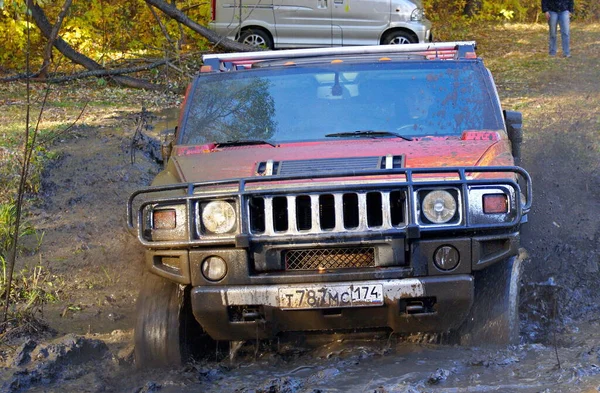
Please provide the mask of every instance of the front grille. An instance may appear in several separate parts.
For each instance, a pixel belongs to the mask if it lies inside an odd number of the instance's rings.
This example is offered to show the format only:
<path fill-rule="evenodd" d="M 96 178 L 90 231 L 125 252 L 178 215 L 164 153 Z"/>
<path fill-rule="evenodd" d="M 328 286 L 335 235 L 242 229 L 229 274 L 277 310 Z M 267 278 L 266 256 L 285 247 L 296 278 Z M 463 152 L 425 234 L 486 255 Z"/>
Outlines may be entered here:
<path fill-rule="evenodd" d="M 272 196 L 256 196 L 249 198 L 248 203 L 250 230 L 253 235 L 284 235 L 315 234 L 337 232 L 362 232 L 370 230 L 383 231 L 403 227 L 406 223 L 407 207 L 405 190 L 392 190 L 390 191 L 376 191 L 327 193 Z"/>
<path fill-rule="evenodd" d="M 290 250 L 285 253 L 285 258 L 286 270 L 319 270 L 323 269 L 327 270 L 332 269 L 355 268 L 375 267 L 374 248 L 366 248 L 341 248 L 319 249 Z"/>

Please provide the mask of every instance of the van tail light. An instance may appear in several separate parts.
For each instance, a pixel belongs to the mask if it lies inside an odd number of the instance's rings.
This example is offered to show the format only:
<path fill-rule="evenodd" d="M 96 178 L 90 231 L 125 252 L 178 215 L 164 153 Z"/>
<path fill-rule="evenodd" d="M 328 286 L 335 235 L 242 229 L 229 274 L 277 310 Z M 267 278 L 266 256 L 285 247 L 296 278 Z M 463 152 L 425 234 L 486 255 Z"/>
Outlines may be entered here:
<path fill-rule="evenodd" d="M 506 194 L 488 194 L 483 196 L 483 210 L 485 214 L 493 214 L 508 213 L 508 200 Z"/>
<path fill-rule="evenodd" d="M 216 19 L 216 0 L 211 0 L 211 13 L 212 21 L 215 21 Z"/>

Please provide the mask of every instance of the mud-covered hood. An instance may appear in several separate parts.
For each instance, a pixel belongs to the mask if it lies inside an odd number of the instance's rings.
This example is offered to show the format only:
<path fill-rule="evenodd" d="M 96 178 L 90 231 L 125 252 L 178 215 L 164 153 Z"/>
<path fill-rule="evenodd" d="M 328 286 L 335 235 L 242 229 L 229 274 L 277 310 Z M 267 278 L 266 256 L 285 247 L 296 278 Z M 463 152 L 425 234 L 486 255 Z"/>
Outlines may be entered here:
<path fill-rule="evenodd" d="M 177 146 L 169 164 L 181 182 L 196 182 L 259 176 L 259 167 L 268 161 L 272 161 L 281 167 L 288 163 L 288 168 L 293 165 L 295 175 L 304 172 L 308 175 L 320 170 L 325 166 L 339 170 L 349 169 L 362 170 L 361 165 L 371 166 L 375 157 L 402 157 L 401 165 L 408 168 L 425 167 L 471 166 L 486 165 L 512 165 L 513 161 L 510 152 L 510 144 L 502 132 L 490 132 L 464 137 L 422 138 L 411 141 L 387 138 L 325 141 L 280 144 L 276 146 L 262 145 L 216 148 L 212 145 L 196 146 Z M 367 166 L 364 170 L 374 169 Z"/>

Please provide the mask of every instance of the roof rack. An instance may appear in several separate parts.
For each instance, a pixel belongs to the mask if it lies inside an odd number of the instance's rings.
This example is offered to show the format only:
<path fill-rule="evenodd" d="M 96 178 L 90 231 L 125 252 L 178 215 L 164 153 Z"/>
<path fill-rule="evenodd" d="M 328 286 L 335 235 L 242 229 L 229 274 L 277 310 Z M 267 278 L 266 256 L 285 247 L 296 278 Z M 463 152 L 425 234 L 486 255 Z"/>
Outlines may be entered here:
<path fill-rule="evenodd" d="M 307 49 L 298 49 L 267 51 L 245 52 L 202 55 L 203 65 L 200 72 L 227 71 L 251 68 L 253 63 L 277 60 L 290 60 L 311 57 L 357 55 L 383 55 L 404 54 L 421 55 L 430 60 L 440 59 L 445 60 L 464 58 L 475 58 L 476 41 L 458 41 L 454 42 L 441 42 L 421 44 L 388 45 L 370 46 L 357 46 Z"/>

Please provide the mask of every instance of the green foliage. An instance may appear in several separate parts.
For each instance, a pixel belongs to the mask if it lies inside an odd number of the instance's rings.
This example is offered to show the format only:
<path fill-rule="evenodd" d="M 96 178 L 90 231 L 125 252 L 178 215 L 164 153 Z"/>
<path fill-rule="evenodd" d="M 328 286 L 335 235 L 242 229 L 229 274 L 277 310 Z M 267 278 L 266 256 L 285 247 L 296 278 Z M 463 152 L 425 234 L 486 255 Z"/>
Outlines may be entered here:
<path fill-rule="evenodd" d="M 505 18 L 508 20 L 510 20 L 514 18 L 514 11 L 506 10 L 507 9 L 502 9 L 501 11 L 500 9 L 500 14 Z"/>
<path fill-rule="evenodd" d="M 192 50 L 205 49 L 208 43 L 201 37 L 167 17 L 161 11 L 154 9 L 155 13 L 167 32 L 168 37 L 164 34 L 157 20 L 144 0 L 135 0 L 124 2 L 120 0 L 91 0 L 83 2 L 74 2 L 61 26 L 60 37 L 77 50 L 101 64 L 134 57 L 147 56 L 163 57 L 166 51 L 169 56 L 176 55 L 182 50 Z M 0 51 L 0 67 L 22 71 L 27 35 L 26 11 L 22 1 L 13 0 L 0 7 L 0 46 L 6 50 Z M 210 2 L 197 3 L 189 0 L 175 2 L 177 7 L 185 11 L 188 17 L 203 25 L 207 25 L 210 14 Z M 31 35 L 32 42 L 31 51 L 34 70 L 41 65 L 41 55 L 46 41 L 36 27 L 32 24 Z M 38 1 L 50 21 L 55 21 L 63 2 Z"/>
<path fill-rule="evenodd" d="M 91 0 L 73 2 L 60 30 L 60 37 L 80 52 L 100 63 L 104 64 L 134 57 L 152 57 L 177 56 L 182 53 L 207 49 L 209 45 L 204 38 L 165 16 L 161 11 L 154 9 L 154 13 L 144 0 Z M 475 16 L 468 18 L 463 15 L 468 0 L 423 0 L 428 18 L 434 22 L 436 39 L 444 39 L 447 32 L 452 31 L 454 37 L 467 34 L 470 21 L 487 21 L 533 23 L 544 21 L 541 17 L 540 0 L 481 0 L 481 7 Z M 23 72 L 28 27 L 25 2 L 20 0 L 5 0 L 0 5 L 0 49 L 0 68 Z M 206 27 L 211 15 L 210 2 L 198 2 L 190 0 L 178 0 L 173 3 L 191 19 Z M 576 0 L 574 18 L 589 21 L 600 19 L 600 3 L 596 0 Z M 30 32 L 32 42 L 31 51 L 32 69 L 36 70 L 41 65 L 43 49 L 46 41 L 33 24 Z M 63 3 L 49 0 L 36 0 L 50 21 L 55 21 Z M 56 55 L 55 60 L 61 57 Z"/>
<path fill-rule="evenodd" d="M 488 19 L 489 20 L 508 21 L 509 20 L 523 23 L 524 22 L 535 22 L 537 16 L 541 11 L 541 6 L 539 0 L 505 0 L 497 2 L 488 1 L 484 2 L 480 17 L 484 20 Z"/>
<path fill-rule="evenodd" d="M 14 202 L 0 204 L 0 257 L 6 257 L 8 252 L 11 247 L 14 235 L 14 229 L 16 217 L 16 206 Z M 22 222 L 20 226 L 19 237 L 35 234 L 33 227 L 26 223 Z"/>
<path fill-rule="evenodd" d="M 8 203 L 15 198 L 20 179 L 22 160 L 22 154 L 18 154 L 15 150 L 0 146 L 0 203 Z M 41 185 L 41 181 L 44 168 L 51 161 L 58 159 L 59 155 L 49 151 L 43 146 L 39 145 L 34 148 L 31 159 L 28 176 L 25 183 L 25 192 L 34 194 L 39 192 Z M 45 136 L 49 132 L 45 132 L 40 135 Z"/>
<path fill-rule="evenodd" d="M 534 23 L 545 21 L 541 16 L 541 4 L 540 0 L 501 0 L 497 1 L 487 0 L 482 0 L 482 5 L 479 13 L 470 19 L 477 21 L 494 21 L 505 22 Z M 428 18 L 434 22 L 436 30 L 440 24 L 443 30 L 455 31 L 465 24 L 464 10 L 468 0 L 424 0 L 424 4 Z M 575 0 L 575 7 L 574 18 L 589 21 L 596 21 L 600 19 L 600 3 L 596 0 Z"/>
<path fill-rule="evenodd" d="M 575 17 L 579 19 L 591 21 L 590 20 L 596 21 L 600 20 L 600 2 L 597 0 L 575 0 Z"/>
<path fill-rule="evenodd" d="M 44 304 L 58 300 L 59 290 L 57 285 L 52 282 L 52 277 L 42 265 L 36 265 L 32 269 L 25 267 L 13 275 L 13 284 L 10 298 L 11 314 L 17 314 L 20 319 L 26 315 L 31 315 Z M 0 204 L 0 294 L 2 294 L 0 305 L 4 304 L 8 280 L 8 255 L 13 244 L 16 216 L 16 206 L 13 202 Z M 21 221 L 18 237 L 36 236 L 37 240 L 36 250 L 40 246 L 43 239 L 29 223 Z M 21 247 L 17 247 L 17 254 L 25 250 Z"/>

